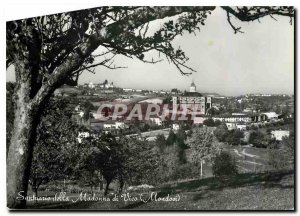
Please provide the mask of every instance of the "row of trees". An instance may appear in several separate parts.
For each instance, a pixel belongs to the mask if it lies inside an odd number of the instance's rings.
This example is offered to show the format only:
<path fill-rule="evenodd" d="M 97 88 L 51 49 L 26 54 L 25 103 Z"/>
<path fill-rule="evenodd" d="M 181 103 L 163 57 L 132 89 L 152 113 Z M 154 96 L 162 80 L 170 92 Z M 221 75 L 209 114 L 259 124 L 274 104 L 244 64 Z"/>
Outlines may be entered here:
<path fill-rule="evenodd" d="M 146 140 L 141 140 L 133 138 L 120 137 L 117 139 L 110 134 L 97 134 L 84 127 L 77 125 L 72 119 L 72 111 L 68 109 L 68 103 L 63 99 L 52 99 L 48 105 L 48 109 L 43 116 L 41 123 L 38 127 L 38 134 L 34 151 L 29 183 L 36 195 L 39 187 L 52 181 L 68 179 L 73 180 L 82 186 L 90 186 L 92 189 L 102 183 L 102 176 L 106 183 L 105 194 L 107 194 L 112 181 L 116 180 L 119 183 L 121 191 L 126 182 L 133 185 L 144 183 L 152 183 L 156 182 L 156 177 L 155 172 L 158 168 L 158 155 L 153 149 L 153 145 L 148 144 Z M 78 139 L 78 133 L 87 132 L 89 136 Z"/>

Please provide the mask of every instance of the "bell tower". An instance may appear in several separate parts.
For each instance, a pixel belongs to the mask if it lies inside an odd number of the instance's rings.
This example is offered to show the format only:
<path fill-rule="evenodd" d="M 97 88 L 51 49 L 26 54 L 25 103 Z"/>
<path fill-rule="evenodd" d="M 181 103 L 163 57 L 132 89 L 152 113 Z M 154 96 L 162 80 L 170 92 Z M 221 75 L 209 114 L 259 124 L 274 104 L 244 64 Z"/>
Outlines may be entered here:
<path fill-rule="evenodd" d="M 190 87 L 190 91 L 188 92 L 196 92 L 196 86 L 193 80 Z"/>

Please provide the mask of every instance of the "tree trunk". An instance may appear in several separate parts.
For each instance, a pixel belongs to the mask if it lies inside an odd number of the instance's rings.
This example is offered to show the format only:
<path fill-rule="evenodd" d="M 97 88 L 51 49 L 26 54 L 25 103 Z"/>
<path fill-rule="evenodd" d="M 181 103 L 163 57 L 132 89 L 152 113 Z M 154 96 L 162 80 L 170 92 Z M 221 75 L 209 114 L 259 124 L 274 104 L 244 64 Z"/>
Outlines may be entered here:
<path fill-rule="evenodd" d="M 37 204 L 38 192 L 38 187 L 34 187 L 34 193 L 36 198 L 35 203 L 36 204 Z"/>
<path fill-rule="evenodd" d="M 110 182 L 108 181 L 107 181 L 104 194 L 106 196 L 108 194 L 109 186 Z"/>
<path fill-rule="evenodd" d="M 27 196 L 28 183 L 30 171 L 31 162 L 32 158 L 33 146 L 36 136 L 36 129 L 39 116 L 37 112 L 29 102 L 26 102 L 24 92 L 27 92 L 21 86 L 16 93 L 16 106 L 15 111 L 14 126 L 8 152 L 7 161 L 7 207 L 14 209 L 25 208 L 26 204 L 25 196 Z"/>
<path fill-rule="evenodd" d="M 203 176 L 203 161 L 201 159 L 200 166 L 201 166 L 200 169 L 200 175 L 202 179 Z"/>
<path fill-rule="evenodd" d="M 99 183 L 99 192 L 103 190 L 103 182 L 101 180 Z"/>

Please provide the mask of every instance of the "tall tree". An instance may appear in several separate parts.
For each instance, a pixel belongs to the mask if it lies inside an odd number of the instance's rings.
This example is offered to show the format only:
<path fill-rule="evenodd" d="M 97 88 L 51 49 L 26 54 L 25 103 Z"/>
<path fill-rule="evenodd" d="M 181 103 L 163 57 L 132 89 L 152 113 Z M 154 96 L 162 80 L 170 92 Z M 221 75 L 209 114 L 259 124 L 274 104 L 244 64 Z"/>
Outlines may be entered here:
<path fill-rule="evenodd" d="M 193 33 L 200 28 L 198 24 L 204 25 L 208 16 L 216 7 L 134 7 L 102 7 L 31 18 L 7 22 L 6 29 L 6 66 L 14 65 L 16 74 L 15 101 L 15 112 L 13 130 L 8 152 L 7 163 L 7 202 L 9 208 L 25 208 L 26 200 L 16 200 L 19 191 L 23 191 L 26 196 L 36 130 L 45 103 L 56 89 L 64 84 L 76 85 L 80 74 L 84 71 L 95 72 L 91 69 L 96 66 L 102 66 L 113 69 L 117 68 L 113 62 L 115 56 L 119 54 L 137 58 L 144 62 L 154 63 L 161 61 L 147 59 L 146 53 L 150 51 L 157 51 L 165 55 L 167 59 L 175 65 L 182 74 L 189 73 L 194 70 L 186 65 L 187 57 L 181 49 L 175 49 L 171 42 L 176 36 L 181 35 L 185 32 Z M 278 15 L 294 17 L 293 7 L 222 7 L 227 13 L 227 19 L 235 33 L 242 31 L 231 23 L 231 15 L 240 20 L 249 22 L 267 16 Z M 152 35 L 147 34 L 150 21 L 176 16 L 176 20 L 163 20 L 164 24 Z"/>
<path fill-rule="evenodd" d="M 210 131 L 206 128 L 194 128 L 191 137 L 189 137 L 186 143 L 190 148 L 191 150 L 191 156 L 192 160 L 196 165 L 200 165 L 200 169 L 201 177 L 203 176 L 203 164 L 204 162 L 208 162 L 218 153 L 219 149 L 217 145 L 216 145 L 214 141 L 212 132 Z"/>
<path fill-rule="evenodd" d="M 72 147 L 77 141 L 77 136 L 74 136 L 78 130 L 78 126 L 71 120 L 72 113 L 68 106 L 68 101 L 65 99 L 52 99 L 48 104 L 47 108 L 44 112 L 37 130 L 37 139 L 34 148 L 32 165 L 30 175 L 30 184 L 37 197 L 38 189 L 40 185 L 45 184 L 52 180 L 59 180 L 67 177 L 71 174 L 72 166 L 70 162 L 70 156 L 74 154 L 74 150 Z"/>

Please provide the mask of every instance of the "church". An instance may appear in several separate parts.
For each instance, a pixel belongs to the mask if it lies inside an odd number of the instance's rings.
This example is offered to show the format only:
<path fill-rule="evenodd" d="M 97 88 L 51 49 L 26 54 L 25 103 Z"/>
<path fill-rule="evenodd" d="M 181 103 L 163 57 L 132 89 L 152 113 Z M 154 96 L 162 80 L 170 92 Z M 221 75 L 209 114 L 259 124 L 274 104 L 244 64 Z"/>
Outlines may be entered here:
<path fill-rule="evenodd" d="M 212 106 L 212 102 L 211 97 L 206 97 L 202 95 L 203 94 L 197 92 L 196 86 L 194 82 L 192 82 L 190 86 L 189 92 L 185 92 L 182 96 L 173 96 L 172 99 L 173 107 L 173 111 L 176 110 L 180 110 L 187 109 L 188 111 L 189 112 L 196 111 L 195 115 L 205 115 Z"/>

